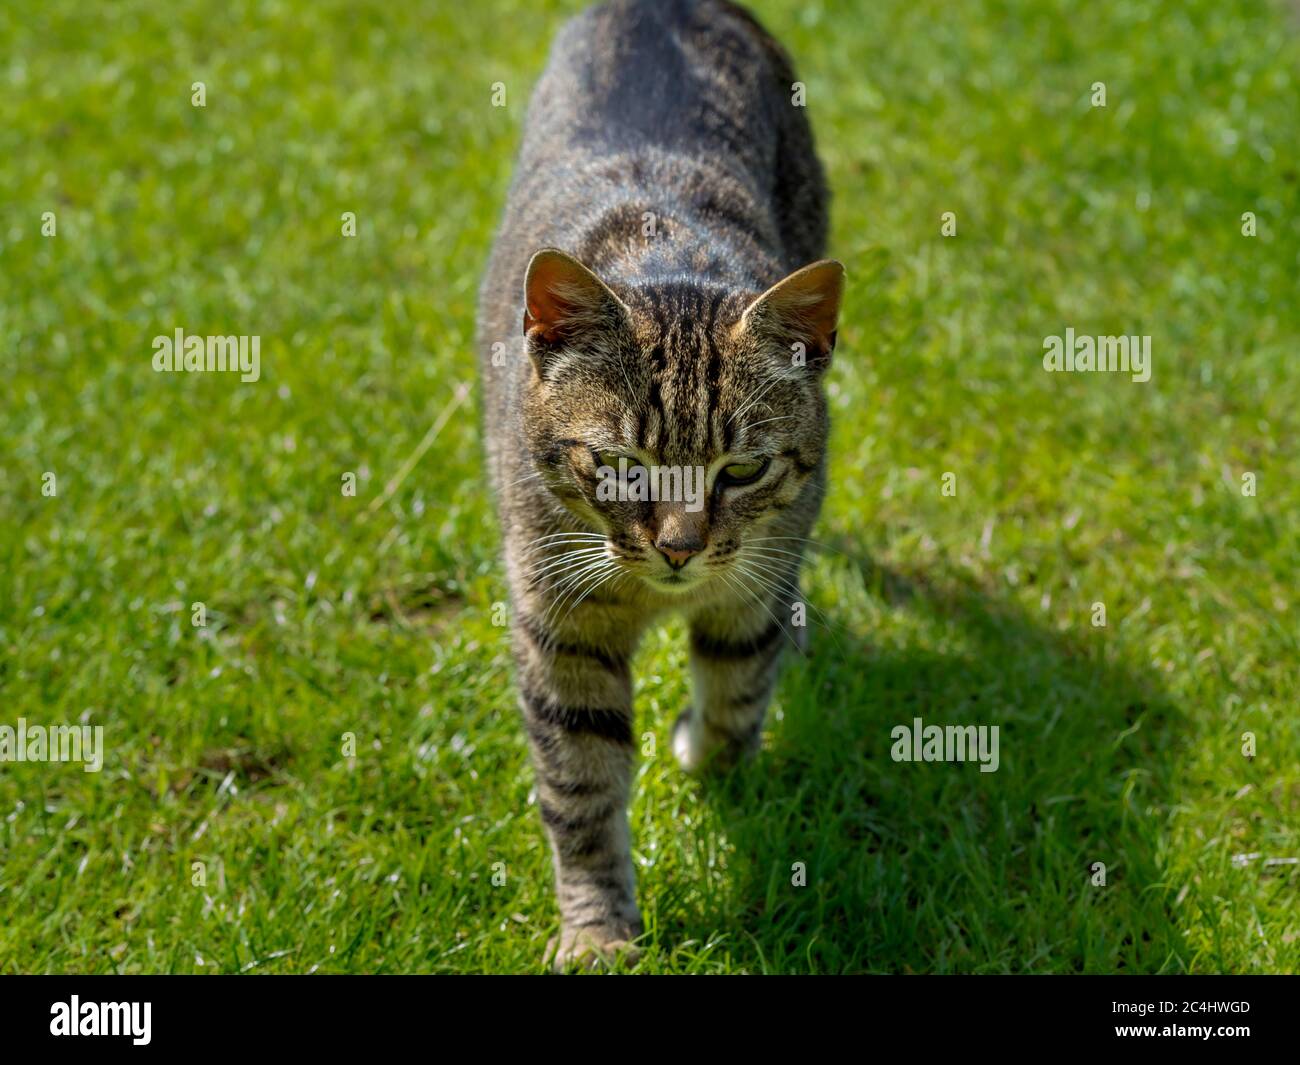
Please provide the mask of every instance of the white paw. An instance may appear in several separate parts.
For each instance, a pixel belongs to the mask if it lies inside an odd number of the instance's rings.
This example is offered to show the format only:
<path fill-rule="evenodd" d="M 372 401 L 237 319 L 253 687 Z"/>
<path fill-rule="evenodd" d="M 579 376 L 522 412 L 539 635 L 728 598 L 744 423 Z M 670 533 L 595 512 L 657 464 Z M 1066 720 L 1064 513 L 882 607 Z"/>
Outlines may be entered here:
<path fill-rule="evenodd" d="M 703 766 L 704 758 L 694 722 L 694 717 L 691 709 L 687 708 L 677 719 L 672 730 L 671 743 L 673 752 L 680 766 L 689 773 L 697 772 Z"/>

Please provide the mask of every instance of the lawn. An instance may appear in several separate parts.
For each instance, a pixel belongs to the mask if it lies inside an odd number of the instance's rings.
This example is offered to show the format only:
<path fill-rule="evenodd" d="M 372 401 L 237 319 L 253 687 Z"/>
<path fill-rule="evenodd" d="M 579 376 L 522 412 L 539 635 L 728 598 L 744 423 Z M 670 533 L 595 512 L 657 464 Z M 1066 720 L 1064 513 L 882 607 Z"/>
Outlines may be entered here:
<path fill-rule="evenodd" d="M 1300 161 L 1300 10 L 1251 0 L 1127 3 L 760 2 L 752 6 L 794 54 L 834 193 L 832 250 L 850 273 L 832 393 L 831 489 L 806 570 L 814 653 L 785 672 L 758 761 L 718 780 L 683 777 L 667 748 L 667 729 L 688 697 L 682 625 L 656 630 L 635 665 L 642 756 L 631 817 L 648 941 L 640 972 L 1294 972 L 1300 969 L 1300 539 Z M 579 3 L 20 1 L 0 6 L 0 724 L 102 724 L 104 765 L 0 763 L 0 972 L 538 972 L 557 918 L 499 604 L 506 596 L 475 408 L 474 302 L 544 44 Z M 152 371 L 153 338 L 175 331 L 261 336 L 260 380 Z M 1066 331 L 1152 337 L 1152 379 L 1043 371 L 1043 339 Z M 1000 727 L 1000 768 L 891 760 L 891 729 L 914 720 Z"/>

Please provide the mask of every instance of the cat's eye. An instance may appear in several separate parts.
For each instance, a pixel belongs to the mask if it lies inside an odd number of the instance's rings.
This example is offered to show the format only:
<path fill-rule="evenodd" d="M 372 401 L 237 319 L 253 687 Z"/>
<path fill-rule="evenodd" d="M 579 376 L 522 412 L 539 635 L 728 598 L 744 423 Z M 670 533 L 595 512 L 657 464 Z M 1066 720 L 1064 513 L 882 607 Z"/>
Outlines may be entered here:
<path fill-rule="evenodd" d="M 639 464 L 639 460 L 633 456 L 612 452 L 599 452 L 593 451 L 597 467 L 608 467 L 616 472 L 620 469 L 620 460 L 625 460 L 629 471 Z"/>
<path fill-rule="evenodd" d="M 770 464 L 770 460 L 764 459 L 752 462 L 728 464 L 721 470 L 719 479 L 727 486 L 737 486 L 755 483 L 765 474 Z"/>

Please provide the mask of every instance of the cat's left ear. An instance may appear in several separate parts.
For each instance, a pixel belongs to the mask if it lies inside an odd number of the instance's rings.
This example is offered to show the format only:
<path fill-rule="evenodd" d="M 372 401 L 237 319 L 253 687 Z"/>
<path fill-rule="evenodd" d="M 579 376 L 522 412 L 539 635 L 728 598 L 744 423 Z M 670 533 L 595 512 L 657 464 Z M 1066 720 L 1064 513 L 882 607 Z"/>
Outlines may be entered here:
<path fill-rule="evenodd" d="M 822 370 L 828 366 L 834 348 L 845 273 L 843 265 L 836 260 L 822 260 L 795 271 L 760 295 L 747 307 L 736 328 L 779 341 L 784 345 L 804 344 L 807 364 Z"/>

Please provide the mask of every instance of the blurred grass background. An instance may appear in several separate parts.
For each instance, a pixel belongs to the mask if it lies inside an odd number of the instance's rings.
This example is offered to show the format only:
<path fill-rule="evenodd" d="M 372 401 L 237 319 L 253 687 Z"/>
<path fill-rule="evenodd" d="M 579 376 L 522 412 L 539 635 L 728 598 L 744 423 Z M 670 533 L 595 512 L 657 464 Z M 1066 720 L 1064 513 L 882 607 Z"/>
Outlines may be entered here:
<path fill-rule="evenodd" d="M 666 728 L 688 697 L 681 626 L 659 630 L 638 660 L 638 733 L 648 733 L 632 815 L 651 972 L 1280 972 L 1300 969 L 1300 728 L 1297 724 L 1297 510 L 1300 24 L 1290 6 L 1253 1 L 764 3 L 751 5 L 794 54 L 835 195 L 833 252 L 847 264 L 851 284 L 830 388 L 836 417 L 831 490 L 805 580 L 822 619 L 815 656 L 787 671 L 758 764 L 711 784 L 684 779 L 667 751 Z M 537 971 L 557 918 L 496 604 L 505 595 L 473 401 L 454 406 L 456 385 L 474 381 L 474 302 L 532 85 L 552 34 L 579 3 L 19 1 L 0 10 L 0 724 L 103 723 L 109 752 L 99 775 L 68 765 L 0 765 L 0 972 Z M 1153 380 L 1041 371 L 1042 338 L 1069 327 L 1082 334 L 1152 334 Z M 1001 726 L 1001 769 L 891 762 L 889 729 L 912 720 Z M 153 336 L 260 334 L 262 380 L 151 372 Z M 441 413 L 446 427 L 391 494 L 384 493 Z M 357 213 L 357 237 L 340 236 L 342 212 Z M 940 237 L 942 212 L 956 212 L 957 236 Z"/>

